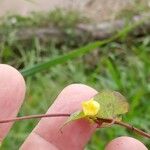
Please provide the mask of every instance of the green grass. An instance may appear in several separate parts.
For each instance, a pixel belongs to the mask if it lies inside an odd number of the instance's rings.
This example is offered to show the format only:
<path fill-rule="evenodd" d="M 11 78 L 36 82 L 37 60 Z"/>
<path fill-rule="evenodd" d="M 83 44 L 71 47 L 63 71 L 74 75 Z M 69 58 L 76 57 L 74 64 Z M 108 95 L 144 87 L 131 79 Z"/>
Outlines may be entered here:
<path fill-rule="evenodd" d="M 73 27 L 78 23 L 85 22 L 89 22 L 89 18 L 88 20 L 86 17 L 79 15 L 81 14 L 75 11 L 71 10 L 68 10 L 70 11 L 60 9 L 56 9 L 52 11 L 47 13 L 38 12 L 34 13 L 34 12 L 32 13 L 28 16 L 13 15 L 8 15 L 1 17 L 2 22 L 0 23 L 1 27 L 14 28 L 31 27 L 36 26 L 34 27 L 53 26 L 51 25 L 62 27 L 64 28 Z"/>
<path fill-rule="evenodd" d="M 131 5 L 128 5 L 121 10 L 118 14 L 117 13 L 115 18 L 117 19 L 122 18 L 129 20 L 134 16 L 137 16 L 143 13 L 149 12 L 149 10 L 148 1 L 146 0 L 140 1 L 142 0 L 133 0 Z"/>
<path fill-rule="evenodd" d="M 149 79 L 150 71 L 150 37 L 147 35 L 141 38 L 133 39 L 126 36 L 122 38 L 124 34 L 122 34 L 119 42 L 113 41 L 109 41 L 109 43 L 95 49 L 82 57 L 78 57 L 74 59 L 69 59 L 62 64 L 61 62 L 56 65 L 41 72 L 34 74 L 34 76 L 25 76 L 27 88 L 26 99 L 22 108 L 19 113 L 20 116 L 32 114 L 45 113 L 46 111 L 53 102 L 61 90 L 66 86 L 73 83 L 81 83 L 89 85 L 99 91 L 102 89 L 107 89 L 118 90 L 128 98 L 130 105 L 130 111 L 128 115 L 124 116 L 124 120 L 146 131 L 150 131 L 150 126 L 149 122 L 150 118 L 150 107 L 149 109 L 150 101 L 149 102 L 150 94 L 150 77 Z M 13 29 L 10 37 L 0 43 L 0 62 L 9 64 L 21 70 L 24 68 L 28 68 L 32 66 L 36 63 L 40 63 L 44 61 L 48 61 L 59 56 L 67 55 L 70 50 L 78 47 L 82 47 L 85 43 L 84 42 L 71 44 L 73 39 L 68 39 L 65 43 L 58 45 L 50 41 L 46 43 L 35 38 L 30 41 L 26 42 L 23 41 L 18 43 L 13 35 Z M 87 146 L 87 149 L 92 150 L 104 149 L 104 147 L 108 142 L 116 137 L 124 135 L 132 136 L 140 140 L 148 146 L 150 146 L 149 140 L 141 137 L 125 129 L 124 129 L 117 126 L 109 128 L 101 129 L 96 132 Z M 37 120 L 27 120 L 29 121 L 18 122 L 14 125 L 6 139 L 5 139 L 1 148 L 3 150 L 9 150 L 7 149 L 15 150 L 19 148 L 19 147 L 35 126 L 37 124 Z"/>

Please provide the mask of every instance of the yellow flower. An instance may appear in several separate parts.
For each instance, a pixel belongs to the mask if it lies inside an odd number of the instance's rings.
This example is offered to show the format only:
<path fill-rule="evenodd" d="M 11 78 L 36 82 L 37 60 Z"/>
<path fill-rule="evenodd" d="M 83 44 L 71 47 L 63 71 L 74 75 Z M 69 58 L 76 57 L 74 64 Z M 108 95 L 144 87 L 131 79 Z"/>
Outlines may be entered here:
<path fill-rule="evenodd" d="M 82 106 L 84 114 L 87 116 L 93 116 L 97 115 L 97 114 L 100 109 L 100 104 L 96 101 L 93 100 L 95 99 L 89 99 L 91 100 L 82 102 Z"/>

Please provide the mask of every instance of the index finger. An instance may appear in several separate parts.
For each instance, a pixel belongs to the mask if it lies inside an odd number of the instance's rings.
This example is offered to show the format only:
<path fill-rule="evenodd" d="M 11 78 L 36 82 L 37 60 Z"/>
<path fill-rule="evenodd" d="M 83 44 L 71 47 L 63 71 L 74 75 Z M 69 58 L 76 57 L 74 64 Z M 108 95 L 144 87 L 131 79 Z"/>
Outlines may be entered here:
<path fill-rule="evenodd" d="M 12 67 L 8 65 L 0 64 L 0 119 L 4 120 L 5 119 L 12 118 L 16 116 L 23 101 L 25 93 L 25 84 L 24 80 L 22 76 L 17 70 Z M 0 143 L 4 139 L 10 129 L 12 125 L 12 123 L 8 123 L 6 124 L 0 124 Z"/>
<path fill-rule="evenodd" d="M 61 134 L 60 129 L 64 123 L 67 118 L 61 117 L 57 118 L 45 118 L 41 119 L 41 120 L 37 126 L 22 146 L 21 149 L 23 150 L 30 149 L 30 150 L 34 149 L 39 150 L 43 148 L 44 146 L 44 150 L 54 150 L 59 149 L 64 150 L 68 149 L 75 150 L 79 150 L 83 149 L 83 148 L 90 138 L 92 134 L 95 130 L 96 128 L 96 124 L 91 124 L 87 121 L 83 120 L 76 121 L 69 124 L 64 127 Z M 50 108 L 47 113 L 49 114 L 60 113 L 72 113 L 78 110 L 81 110 L 81 102 L 87 100 L 91 98 L 96 94 L 97 94 L 97 91 L 92 88 L 85 85 L 79 84 L 74 84 L 65 88 L 59 95 L 52 106 Z"/>

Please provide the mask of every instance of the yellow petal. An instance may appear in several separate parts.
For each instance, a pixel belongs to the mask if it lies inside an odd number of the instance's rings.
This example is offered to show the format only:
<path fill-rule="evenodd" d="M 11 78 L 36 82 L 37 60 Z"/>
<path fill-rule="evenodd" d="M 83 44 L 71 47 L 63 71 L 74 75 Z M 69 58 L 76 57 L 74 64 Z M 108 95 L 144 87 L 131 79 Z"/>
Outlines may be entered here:
<path fill-rule="evenodd" d="M 96 101 L 95 101 L 92 99 L 88 100 L 90 101 L 86 101 L 82 102 L 82 106 L 84 114 L 87 116 L 93 116 L 97 115 L 97 114 L 100 109 L 100 104 Z"/>

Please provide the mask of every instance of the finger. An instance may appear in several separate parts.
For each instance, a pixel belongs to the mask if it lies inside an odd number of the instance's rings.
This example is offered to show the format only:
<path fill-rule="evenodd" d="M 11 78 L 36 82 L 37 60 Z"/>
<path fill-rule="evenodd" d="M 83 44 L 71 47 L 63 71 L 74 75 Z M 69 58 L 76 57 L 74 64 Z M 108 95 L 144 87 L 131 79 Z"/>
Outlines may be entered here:
<path fill-rule="evenodd" d="M 144 144 L 137 140 L 133 138 L 129 137 L 128 137 L 122 136 L 124 137 L 120 137 L 113 140 L 106 146 L 105 150 L 148 150 L 145 146 Z"/>
<path fill-rule="evenodd" d="M 61 133 L 60 129 L 63 124 L 66 120 L 67 118 L 62 117 L 60 118 L 48 118 L 42 119 L 34 130 L 32 134 L 30 135 L 21 148 L 21 149 L 26 150 L 26 149 L 30 150 L 34 149 L 39 150 L 47 144 L 47 142 L 51 145 L 52 145 L 56 148 L 53 148 L 50 146 L 44 149 L 45 150 L 61 149 L 62 150 L 70 149 L 73 150 L 81 150 L 88 141 L 90 138 L 96 127 L 96 125 L 91 124 L 87 121 L 83 120 L 73 122 L 64 127 L 62 131 L 64 133 Z M 87 100 L 93 97 L 97 92 L 93 89 L 87 86 L 79 84 L 74 84 L 65 88 L 60 94 L 57 98 L 53 105 L 50 108 L 47 113 L 72 113 L 76 111 L 81 109 L 81 102 L 85 100 Z M 43 145 L 38 145 L 41 141 L 42 139 Z M 31 149 L 31 145 L 33 146 Z"/>
<path fill-rule="evenodd" d="M 11 118 L 15 117 L 23 101 L 25 93 L 25 84 L 24 80 L 22 76 L 17 70 L 10 66 L 2 64 L 0 64 L 0 119 L 4 119 Z M 12 123 L 8 123 L 6 124 L 0 124 L 0 141 L 2 141 L 4 139 L 12 125 Z"/>

